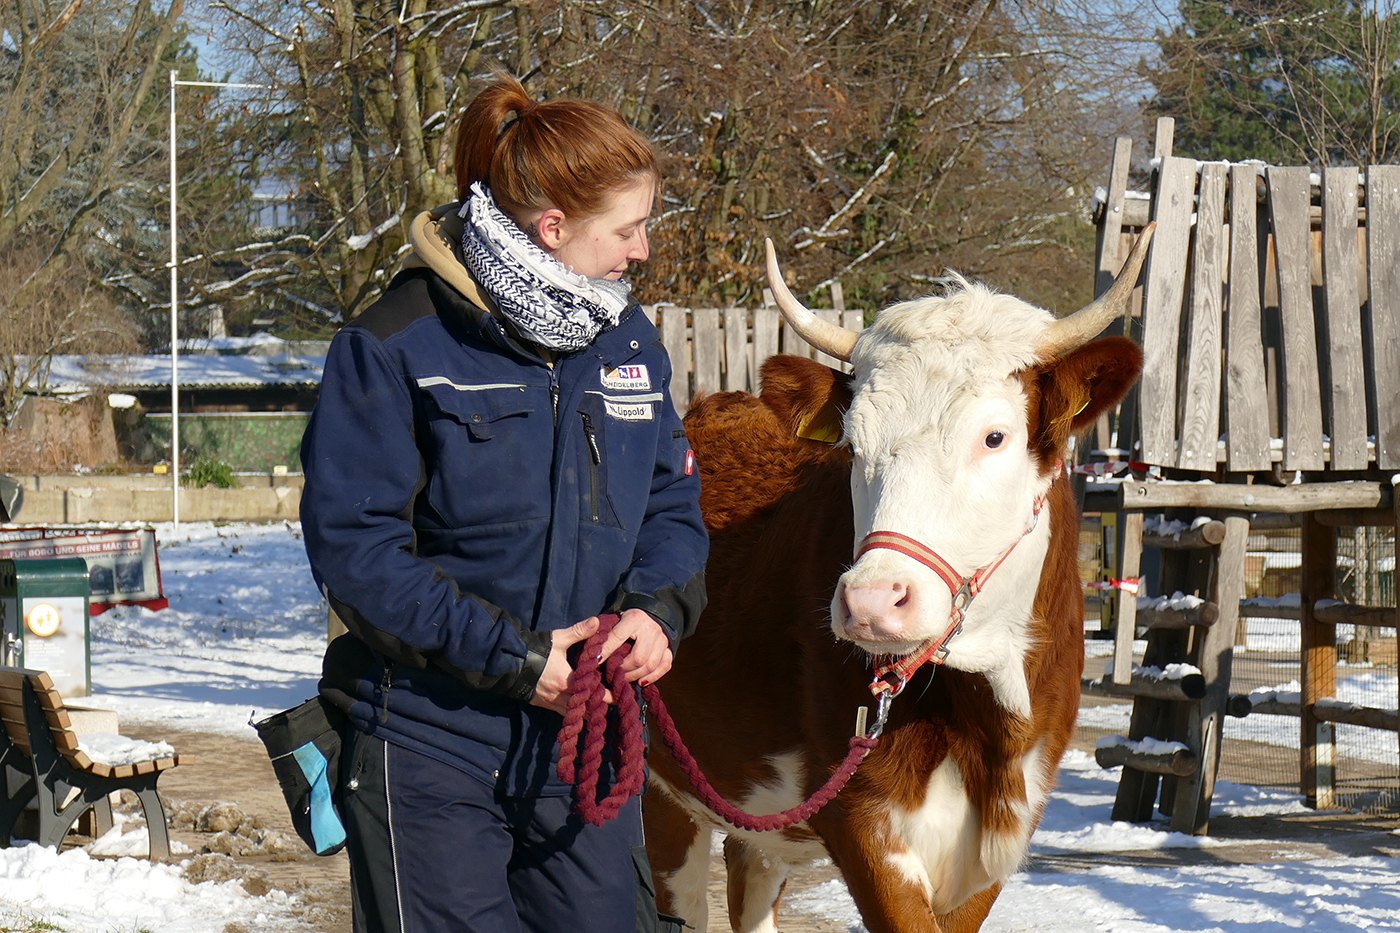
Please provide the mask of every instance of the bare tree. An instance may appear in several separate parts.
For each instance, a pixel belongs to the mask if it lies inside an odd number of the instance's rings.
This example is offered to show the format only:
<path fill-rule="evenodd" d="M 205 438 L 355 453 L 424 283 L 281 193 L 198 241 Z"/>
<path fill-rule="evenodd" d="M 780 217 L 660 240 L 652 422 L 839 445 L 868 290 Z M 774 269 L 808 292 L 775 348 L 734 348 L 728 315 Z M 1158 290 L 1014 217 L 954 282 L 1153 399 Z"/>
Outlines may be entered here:
<path fill-rule="evenodd" d="M 52 358 L 55 354 L 95 352 L 120 353 L 136 349 L 135 329 L 129 317 L 121 313 L 85 269 L 70 267 L 67 275 L 56 277 L 47 289 L 25 293 L 22 286 L 52 250 L 45 245 L 30 245 L 0 251 L 0 429 L 9 424 L 18 410 L 24 394 L 46 394 Z"/>
<path fill-rule="evenodd" d="M 153 9 L 149 0 L 126 3 L 104 0 L 71 0 L 62 6 L 45 0 L 15 0 L 0 7 L 0 27 L 7 40 L 0 52 L 0 86 L 9 88 L 0 99 L 0 251 L 38 240 L 49 245 L 9 298 L 16 302 L 44 289 L 64 270 L 77 247 L 78 233 L 92 233 L 94 220 L 132 180 L 128 168 L 151 157 L 144 144 L 153 115 L 151 93 L 183 11 L 183 0 L 173 0 L 162 14 Z"/>

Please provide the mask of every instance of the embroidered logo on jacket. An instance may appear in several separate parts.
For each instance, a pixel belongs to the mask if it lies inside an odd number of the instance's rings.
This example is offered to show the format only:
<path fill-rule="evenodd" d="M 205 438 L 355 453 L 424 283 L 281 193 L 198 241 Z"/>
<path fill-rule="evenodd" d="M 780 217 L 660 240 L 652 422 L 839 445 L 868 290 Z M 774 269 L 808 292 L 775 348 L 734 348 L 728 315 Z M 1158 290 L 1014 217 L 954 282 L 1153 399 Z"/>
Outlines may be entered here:
<path fill-rule="evenodd" d="M 651 388 L 648 370 L 646 364 L 628 364 L 611 369 L 603 368 L 600 375 L 601 382 L 603 389 L 643 391 Z"/>

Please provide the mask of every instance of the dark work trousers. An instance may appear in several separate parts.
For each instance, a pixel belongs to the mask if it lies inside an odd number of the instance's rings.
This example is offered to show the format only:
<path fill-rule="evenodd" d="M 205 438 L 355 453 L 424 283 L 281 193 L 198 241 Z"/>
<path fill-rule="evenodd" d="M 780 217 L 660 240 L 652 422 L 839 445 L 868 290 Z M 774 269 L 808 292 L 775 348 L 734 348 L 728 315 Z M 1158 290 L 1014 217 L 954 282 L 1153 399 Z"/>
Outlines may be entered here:
<path fill-rule="evenodd" d="M 642 844 L 640 800 L 633 797 L 616 818 L 599 827 L 585 825 L 572 811 L 572 797 L 509 798 L 464 771 L 350 728 L 342 764 L 342 806 L 351 871 L 354 929 L 358 933 L 627 933 L 656 924 L 650 874 Z"/>

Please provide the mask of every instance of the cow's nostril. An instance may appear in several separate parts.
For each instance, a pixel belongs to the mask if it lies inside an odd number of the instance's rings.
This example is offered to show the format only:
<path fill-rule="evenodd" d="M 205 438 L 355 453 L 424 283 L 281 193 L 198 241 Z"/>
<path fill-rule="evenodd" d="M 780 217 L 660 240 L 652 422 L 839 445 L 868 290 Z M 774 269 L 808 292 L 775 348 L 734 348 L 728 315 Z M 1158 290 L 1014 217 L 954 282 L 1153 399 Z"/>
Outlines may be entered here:
<path fill-rule="evenodd" d="M 897 582 L 894 586 L 894 602 L 893 604 L 896 609 L 906 609 L 912 601 L 912 588 Z"/>

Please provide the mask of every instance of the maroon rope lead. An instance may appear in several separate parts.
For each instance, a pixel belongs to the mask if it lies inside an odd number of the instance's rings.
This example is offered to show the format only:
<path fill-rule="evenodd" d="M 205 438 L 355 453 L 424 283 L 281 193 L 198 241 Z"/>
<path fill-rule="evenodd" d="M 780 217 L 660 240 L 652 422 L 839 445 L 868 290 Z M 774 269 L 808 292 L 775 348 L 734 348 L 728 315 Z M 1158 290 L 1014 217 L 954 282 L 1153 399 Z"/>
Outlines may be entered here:
<path fill-rule="evenodd" d="M 644 773 L 644 746 L 640 711 L 634 690 L 626 682 L 620 666 L 632 647 L 626 643 L 600 666 L 602 644 L 620 616 L 614 614 L 601 615 L 598 631 L 587 640 L 579 661 L 559 738 L 561 748 L 557 771 L 561 780 L 576 786 L 576 810 L 586 822 L 599 825 L 616 816 L 624 803 L 641 789 Z M 818 791 L 798 806 L 770 815 L 750 815 L 724 800 L 707 779 L 684 744 L 655 684 L 642 688 L 643 697 L 656 719 L 661 737 L 704 804 L 731 825 L 750 831 L 768 831 L 786 828 L 811 817 L 839 793 L 854 774 L 861 760 L 879 741 L 861 734 L 850 737 L 847 755 Z M 621 739 L 613 753 L 618 777 L 606 797 L 598 801 L 598 785 L 607 726 L 608 708 L 604 695 L 609 688 L 613 692 Z M 580 766 L 579 739 L 584 739 Z"/>

